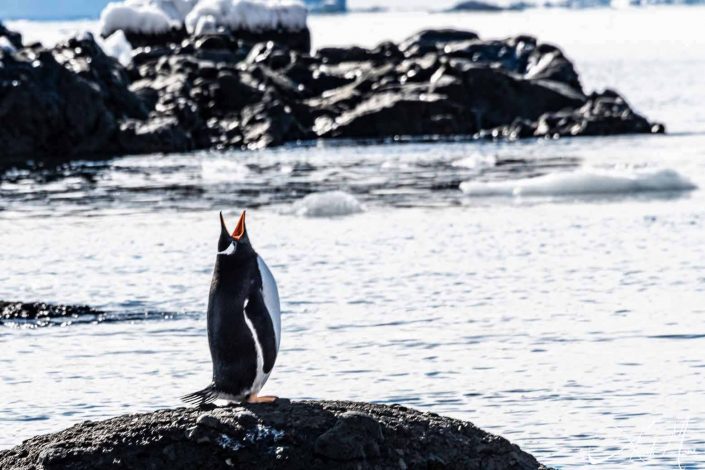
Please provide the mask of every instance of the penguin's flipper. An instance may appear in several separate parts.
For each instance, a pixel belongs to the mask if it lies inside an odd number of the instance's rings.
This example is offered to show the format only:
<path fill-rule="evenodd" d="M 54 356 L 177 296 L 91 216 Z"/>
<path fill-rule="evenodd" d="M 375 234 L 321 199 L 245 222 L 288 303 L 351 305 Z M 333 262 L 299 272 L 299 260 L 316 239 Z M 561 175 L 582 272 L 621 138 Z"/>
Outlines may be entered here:
<path fill-rule="evenodd" d="M 199 406 L 212 403 L 218 398 L 218 394 L 213 384 L 209 385 L 209 386 L 202 390 L 186 395 L 181 398 L 182 401 L 190 405 L 194 406 L 198 405 Z"/>

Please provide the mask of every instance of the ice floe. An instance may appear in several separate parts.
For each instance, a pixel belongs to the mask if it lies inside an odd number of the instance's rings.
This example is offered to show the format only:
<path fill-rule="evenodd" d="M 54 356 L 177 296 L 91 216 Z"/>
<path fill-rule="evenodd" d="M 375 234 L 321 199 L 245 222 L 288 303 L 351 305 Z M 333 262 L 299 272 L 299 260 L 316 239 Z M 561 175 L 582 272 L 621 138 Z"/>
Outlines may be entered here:
<path fill-rule="evenodd" d="M 465 194 L 476 197 L 491 196 L 548 196 L 633 193 L 653 191 L 686 191 L 696 189 L 696 185 L 683 175 L 672 169 L 607 170 L 585 168 L 569 172 L 554 173 L 538 177 L 494 182 L 478 182 L 470 181 L 461 183 L 460 188 Z"/>
<path fill-rule="evenodd" d="M 349 215 L 359 213 L 365 210 L 363 206 L 352 194 L 341 191 L 330 191 L 310 194 L 294 204 L 293 211 L 296 215 L 307 217 L 332 217 Z"/>

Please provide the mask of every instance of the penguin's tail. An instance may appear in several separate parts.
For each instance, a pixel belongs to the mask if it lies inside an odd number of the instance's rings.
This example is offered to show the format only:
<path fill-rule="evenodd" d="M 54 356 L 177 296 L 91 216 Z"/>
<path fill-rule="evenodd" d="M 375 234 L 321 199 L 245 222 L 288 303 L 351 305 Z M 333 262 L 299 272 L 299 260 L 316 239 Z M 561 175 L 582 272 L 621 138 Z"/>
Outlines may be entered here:
<path fill-rule="evenodd" d="M 218 398 L 218 393 L 215 388 L 214 384 L 209 385 L 209 386 L 202 390 L 184 396 L 180 399 L 186 403 L 193 406 L 199 406 L 212 403 Z"/>

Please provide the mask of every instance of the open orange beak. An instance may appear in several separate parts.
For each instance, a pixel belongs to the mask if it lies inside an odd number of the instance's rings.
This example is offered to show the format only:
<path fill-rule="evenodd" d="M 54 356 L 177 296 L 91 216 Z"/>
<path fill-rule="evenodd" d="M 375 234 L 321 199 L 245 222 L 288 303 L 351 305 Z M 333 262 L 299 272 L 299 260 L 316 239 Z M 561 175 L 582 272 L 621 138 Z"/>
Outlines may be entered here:
<path fill-rule="evenodd" d="M 243 211 L 238 222 L 236 227 L 232 234 L 232 238 L 237 241 L 240 241 L 245 234 L 246 230 L 245 226 L 246 212 L 247 211 Z"/>

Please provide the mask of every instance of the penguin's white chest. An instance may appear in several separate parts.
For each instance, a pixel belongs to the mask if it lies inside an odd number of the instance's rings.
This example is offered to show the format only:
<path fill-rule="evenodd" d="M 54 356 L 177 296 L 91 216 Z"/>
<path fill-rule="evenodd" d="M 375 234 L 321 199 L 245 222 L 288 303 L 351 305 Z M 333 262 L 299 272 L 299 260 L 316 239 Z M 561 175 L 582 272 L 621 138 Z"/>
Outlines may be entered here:
<path fill-rule="evenodd" d="M 263 387 L 271 373 L 264 373 L 264 357 L 262 344 L 256 329 L 254 325 L 245 312 L 249 299 L 246 299 L 243 308 L 243 313 L 246 324 L 252 335 L 254 342 L 256 361 L 256 373 L 254 381 L 250 389 L 249 393 L 257 394 Z"/>
<path fill-rule="evenodd" d="M 279 351 L 281 336 L 281 322 L 280 303 L 277 285 L 275 280 L 270 270 L 262 258 L 257 256 L 258 267 L 262 282 L 262 293 L 266 307 L 271 319 L 276 339 L 276 350 Z"/>
<path fill-rule="evenodd" d="M 262 290 L 261 292 L 267 312 L 270 318 L 275 338 L 276 353 L 278 354 L 280 345 L 281 331 L 281 326 L 280 305 L 277 285 L 272 274 L 265 262 L 258 255 L 257 260 L 262 283 Z M 246 324 L 252 335 L 254 342 L 256 361 L 256 372 L 255 379 L 249 393 L 257 394 L 263 388 L 271 373 L 271 369 L 267 374 L 265 371 L 263 344 L 261 337 L 252 321 L 247 317 L 246 310 L 250 299 L 246 299 L 243 308 L 243 313 Z M 266 335 L 267 332 L 260 332 Z"/>

